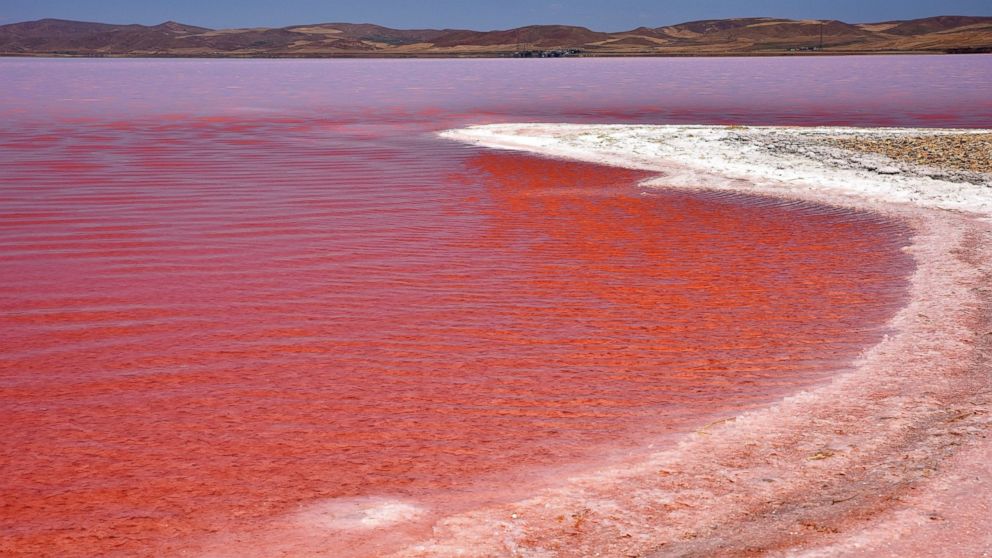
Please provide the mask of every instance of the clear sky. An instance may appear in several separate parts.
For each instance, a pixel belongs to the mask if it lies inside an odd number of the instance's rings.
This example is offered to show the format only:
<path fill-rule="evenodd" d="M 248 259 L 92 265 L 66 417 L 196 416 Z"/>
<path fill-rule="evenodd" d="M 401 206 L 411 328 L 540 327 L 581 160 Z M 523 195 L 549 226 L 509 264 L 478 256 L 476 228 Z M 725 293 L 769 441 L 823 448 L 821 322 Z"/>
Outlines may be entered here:
<path fill-rule="evenodd" d="M 370 22 L 396 28 L 467 28 L 481 30 L 502 29 L 531 24 L 557 23 L 584 26 L 603 31 L 621 31 L 643 25 L 653 27 L 693 20 L 754 16 L 838 19 L 854 23 L 916 18 L 937 15 L 992 15 L 992 0 L 548 0 L 147 0 L 0 0 L 0 24 L 44 18 L 55 18 L 105 22 L 155 24 L 170 20 L 216 28 L 257 26 L 274 27 L 305 23 L 332 22 Z"/>

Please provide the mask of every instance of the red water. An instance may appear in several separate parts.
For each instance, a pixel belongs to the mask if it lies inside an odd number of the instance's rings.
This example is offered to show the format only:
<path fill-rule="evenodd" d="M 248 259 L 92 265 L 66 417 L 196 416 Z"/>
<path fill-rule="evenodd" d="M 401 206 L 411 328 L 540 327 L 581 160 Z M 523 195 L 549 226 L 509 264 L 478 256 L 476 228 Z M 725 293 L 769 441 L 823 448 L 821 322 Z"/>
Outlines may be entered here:
<path fill-rule="evenodd" d="M 76 87 L 94 70 L 57 61 L 2 61 L 22 93 L 38 86 L 37 112 L 24 94 L 6 103 L 9 120 L 0 131 L 0 387 L 1 391 L 0 549 L 6 555 L 90 556 L 177 553 L 219 530 L 247 530 L 307 503 L 342 497 L 390 495 L 436 504 L 498 497 L 507 479 L 527 479 L 530 472 L 622 455 L 670 433 L 768 401 L 831 375 L 884 334 L 883 324 L 901 303 L 911 260 L 898 249 L 908 243 L 906 227 L 870 214 L 748 197 L 641 189 L 644 173 L 485 151 L 438 139 L 430 132 L 448 125 L 515 118 L 518 112 L 432 112 L 398 93 L 378 111 L 356 111 L 324 81 L 294 98 L 286 110 L 245 108 L 260 90 L 230 99 L 220 85 L 175 99 L 153 88 L 162 71 L 194 62 L 107 62 L 107 83 L 91 84 L 99 111 L 77 99 L 58 109 L 38 84 L 57 74 Z M 269 65 L 263 90 L 274 96 L 286 76 L 301 82 L 320 65 Z M 121 69 L 149 78 L 145 86 L 119 81 Z M 540 97 L 550 119 L 564 119 L 549 97 Z M 247 62 L 203 62 L 229 72 Z M 338 112 L 319 101 L 322 92 L 341 101 Z M 131 99 L 126 92 L 143 87 L 147 96 Z"/>

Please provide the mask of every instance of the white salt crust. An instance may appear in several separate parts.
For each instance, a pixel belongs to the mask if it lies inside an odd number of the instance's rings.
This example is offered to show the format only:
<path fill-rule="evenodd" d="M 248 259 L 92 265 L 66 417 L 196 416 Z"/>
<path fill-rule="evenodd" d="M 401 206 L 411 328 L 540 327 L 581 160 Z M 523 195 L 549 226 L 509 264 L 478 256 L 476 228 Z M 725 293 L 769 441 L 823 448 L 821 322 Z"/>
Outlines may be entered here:
<path fill-rule="evenodd" d="M 658 172 L 663 175 L 648 185 L 730 190 L 790 197 L 830 196 L 827 201 L 835 204 L 842 198 L 850 198 L 853 206 L 873 208 L 888 203 L 907 203 L 918 207 L 972 212 L 992 216 L 992 176 L 978 176 L 979 184 L 946 179 L 937 173 L 876 156 L 851 153 L 838 148 L 814 147 L 818 140 L 856 136 L 881 137 L 985 133 L 990 130 L 967 130 L 895 128 L 670 126 L 586 125 L 552 124 L 497 124 L 442 132 L 442 137 L 488 147 L 522 151 L 576 160 Z"/>

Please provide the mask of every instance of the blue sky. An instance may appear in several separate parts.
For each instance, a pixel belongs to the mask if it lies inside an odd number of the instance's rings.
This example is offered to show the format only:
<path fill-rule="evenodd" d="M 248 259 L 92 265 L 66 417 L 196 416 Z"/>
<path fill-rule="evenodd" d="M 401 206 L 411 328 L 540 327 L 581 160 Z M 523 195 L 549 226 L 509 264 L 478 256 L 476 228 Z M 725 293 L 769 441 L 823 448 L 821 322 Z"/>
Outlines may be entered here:
<path fill-rule="evenodd" d="M 441 28 L 502 29 L 531 24 L 556 23 L 580 25 L 603 31 L 627 30 L 642 25 L 652 27 L 692 20 L 766 15 L 793 18 L 827 18 L 855 22 L 867 22 L 924 17 L 935 15 L 992 15 L 992 0 L 573 0 L 491 0 L 483 1 L 449 0 L 415 1 L 403 0 L 0 0 L 0 24 L 48 17 L 102 22 L 155 24 L 170 20 L 210 27 L 281 26 L 303 23 L 330 22 L 370 22 L 398 28 Z"/>

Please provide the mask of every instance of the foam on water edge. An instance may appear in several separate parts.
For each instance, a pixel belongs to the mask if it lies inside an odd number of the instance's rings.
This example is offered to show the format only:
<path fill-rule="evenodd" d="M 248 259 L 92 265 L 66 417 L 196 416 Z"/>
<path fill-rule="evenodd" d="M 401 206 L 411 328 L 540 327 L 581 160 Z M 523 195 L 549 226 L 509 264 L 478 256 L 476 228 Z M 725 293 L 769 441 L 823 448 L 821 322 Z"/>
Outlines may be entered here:
<path fill-rule="evenodd" d="M 326 530 L 351 530 L 374 529 L 412 520 L 425 513 L 422 508 L 403 500 L 371 497 L 360 498 L 338 498 L 312 504 L 294 515 L 294 519 L 304 528 Z"/>

